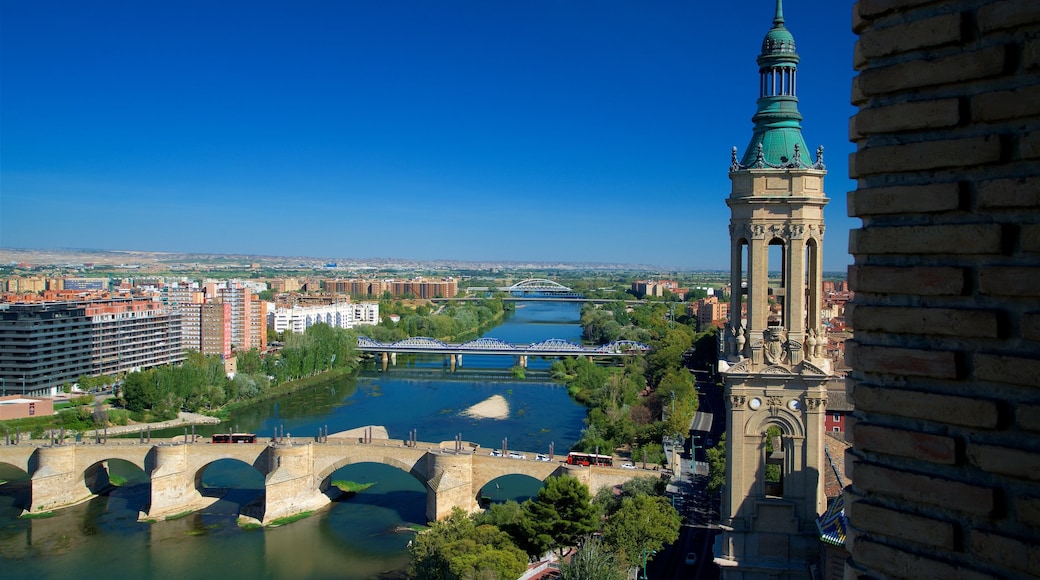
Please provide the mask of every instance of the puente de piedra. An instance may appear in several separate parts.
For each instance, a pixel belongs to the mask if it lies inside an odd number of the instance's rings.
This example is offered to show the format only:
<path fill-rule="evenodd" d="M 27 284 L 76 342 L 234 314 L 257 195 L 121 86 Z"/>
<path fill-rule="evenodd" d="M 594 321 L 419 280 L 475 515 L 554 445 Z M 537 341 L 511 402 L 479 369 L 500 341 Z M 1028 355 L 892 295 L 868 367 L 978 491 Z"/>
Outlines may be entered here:
<path fill-rule="evenodd" d="M 339 492 L 332 486 L 331 477 L 339 468 L 356 463 L 381 463 L 406 471 L 423 484 L 427 491 L 426 516 L 430 521 L 448 516 L 455 506 L 471 512 L 478 509 L 480 490 L 488 483 L 504 475 L 521 474 L 541 480 L 564 474 L 578 478 L 594 493 L 602 487 L 619 485 L 635 477 L 653 472 L 602 466 L 574 466 L 558 461 L 540 461 L 491 456 L 468 446 L 457 452 L 454 440 L 441 444 L 385 439 L 329 438 L 324 442 L 292 442 L 283 438 L 275 443 L 219 444 L 165 440 L 148 443 L 122 440 L 106 444 L 0 445 L 0 461 L 18 468 L 30 475 L 30 513 L 40 513 L 71 506 L 91 498 L 109 486 L 108 461 L 123 460 L 140 468 L 150 479 L 150 503 L 140 519 L 157 519 L 201 508 L 217 499 L 203 496 L 202 476 L 207 466 L 221 459 L 237 460 L 256 469 L 264 477 L 265 492 L 262 506 L 254 511 L 247 506 L 241 515 L 264 524 L 327 506 Z"/>

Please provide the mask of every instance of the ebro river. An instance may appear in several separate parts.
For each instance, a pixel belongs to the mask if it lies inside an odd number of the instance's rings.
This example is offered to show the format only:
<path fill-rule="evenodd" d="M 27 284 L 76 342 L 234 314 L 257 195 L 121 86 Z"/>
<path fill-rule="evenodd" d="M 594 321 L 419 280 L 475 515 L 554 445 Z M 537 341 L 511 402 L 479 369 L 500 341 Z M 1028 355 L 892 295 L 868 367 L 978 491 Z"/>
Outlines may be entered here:
<path fill-rule="evenodd" d="M 364 463 L 341 468 L 332 479 L 373 485 L 351 497 L 337 502 L 310 517 L 284 526 L 259 530 L 241 529 L 235 521 L 241 506 L 257 500 L 263 490 L 262 476 L 251 467 L 231 459 L 213 463 L 203 473 L 203 484 L 223 498 L 204 510 L 172 521 L 138 522 L 138 514 L 148 500 L 147 478 L 137 467 L 111 462 L 110 471 L 128 480 L 114 491 L 40 520 L 19 518 L 17 473 L 0 464 L 0 478 L 13 481 L 0 487 L 0 577 L 102 579 L 119 578 L 282 578 L 403 579 L 409 562 L 407 543 L 415 536 L 408 526 L 425 523 L 425 488 L 409 474 L 387 465 Z M 461 438 L 481 445 L 480 453 L 501 448 L 505 439 L 509 449 L 546 454 L 552 444 L 557 455 L 564 454 L 579 437 L 586 409 L 569 398 L 564 386 L 550 382 L 546 373 L 551 361 L 531 360 L 526 378 L 518 381 L 509 373 L 513 357 L 465 356 L 463 367 L 451 373 L 441 355 L 398 356 L 398 364 L 382 371 L 373 365 L 356 376 L 312 388 L 244 409 L 216 428 L 195 430 L 202 435 L 231 428 L 269 438 L 277 430 L 298 439 L 313 438 L 322 428 L 334 433 L 368 425 L 384 425 L 391 438 L 405 439 L 414 430 L 418 440 L 437 442 Z M 580 342 L 580 303 L 521 302 L 507 321 L 483 335 L 514 343 L 531 343 L 553 338 Z M 536 493 L 541 483 L 525 476 L 509 476 L 490 482 L 482 493 L 495 500 L 524 499 Z M 493 418 L 472 413 L 474 406 L 505 401 L 508 411 Z M 183 432 L 177 430 L 152 436 L 172 436 Z"/>

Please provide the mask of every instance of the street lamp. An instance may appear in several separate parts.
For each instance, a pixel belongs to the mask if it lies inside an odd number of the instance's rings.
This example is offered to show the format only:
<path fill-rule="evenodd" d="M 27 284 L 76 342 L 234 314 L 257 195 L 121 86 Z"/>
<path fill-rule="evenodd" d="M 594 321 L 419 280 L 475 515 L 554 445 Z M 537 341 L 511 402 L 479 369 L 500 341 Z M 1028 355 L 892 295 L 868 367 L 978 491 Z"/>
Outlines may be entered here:
<path fill-rule="evenodd" d="M 647 580 L 646 567 L 647 569 L 647 559 L 648 555 L 652 555 L 656 554 L 656 550 L 649 550 L 643 549 L 642 554 L 643 565 L 642 580 Z"/>

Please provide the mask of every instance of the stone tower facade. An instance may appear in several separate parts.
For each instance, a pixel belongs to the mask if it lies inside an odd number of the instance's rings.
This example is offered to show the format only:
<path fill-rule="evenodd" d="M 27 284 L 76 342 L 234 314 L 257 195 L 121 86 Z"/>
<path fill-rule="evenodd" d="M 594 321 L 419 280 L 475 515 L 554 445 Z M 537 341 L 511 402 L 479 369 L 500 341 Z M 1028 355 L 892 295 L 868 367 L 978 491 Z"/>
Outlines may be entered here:
<path fill-rule="evenodd" d="M 731 299 L 729 323 L 720 340 L 719 369 L 723 376 L 728 407 L 727 483 L 723 491 L 721 522 L 723 529 L 716 546 L 716 558 L 725 578 L 807 578 L 809 564 L 818 560 L 819 544 L 815 520 L 826 507 L 823 490 L 825 385 L 831 374 L 829 362 L 821 357 L 824 337 L 820 324 L 825 195 L 822 147 L 810 161 L 803 138 L 796 97 L 798 56 L 792 35 L 785 27 L 781 0 L 777 0 L 773 26 L 765 36 L 759 58 L 760 90 L 751 141 L 740 160 L 734 147 L 730 172 Z M 779 272 L 779 278 L 769 280 L 770 272 Z"/>

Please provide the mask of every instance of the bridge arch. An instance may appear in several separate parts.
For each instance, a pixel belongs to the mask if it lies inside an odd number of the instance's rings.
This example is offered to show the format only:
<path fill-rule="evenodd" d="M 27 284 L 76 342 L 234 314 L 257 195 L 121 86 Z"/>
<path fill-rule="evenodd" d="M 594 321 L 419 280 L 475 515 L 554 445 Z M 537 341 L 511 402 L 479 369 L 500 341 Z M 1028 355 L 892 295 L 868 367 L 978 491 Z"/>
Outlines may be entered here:
<path fill-rule="evenodd" d="M 551 339 L 537 343 L 533 343 L 527 347 L 526 351 L 543 351 L 547 350 L 560 351 L 573 351 L 581 353 L 585 353 L 586 349 L 582 346 L 566 340 L 560 339 Z"/>
<path fill-rule="evenodd" d="M 507 350 L 514 351 L 518 350 L 516 346 L 497 338 L 483 337 L 460 344 L 457 348 L 464 350 L 481 350 L 488 349 Z"/>
<path fill-rule="evenodd" d="M 514 292 L 517 291 L 550 291 L 573 292 L 572 289 L 549 279 L 539 278 L 534 278 L 530 279 L 526 279 L 516 283 L 508 288 L 508 291 Z"/>
<path fill-rule="evenodd" d="M 449 348 L 447 344 L 434 338 L 428 337 L 411 337 L 393 343 L 387 346 L 390 348 L 399 348 L 403 347 L 412 348 L 444 349 Z"/>

